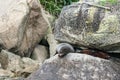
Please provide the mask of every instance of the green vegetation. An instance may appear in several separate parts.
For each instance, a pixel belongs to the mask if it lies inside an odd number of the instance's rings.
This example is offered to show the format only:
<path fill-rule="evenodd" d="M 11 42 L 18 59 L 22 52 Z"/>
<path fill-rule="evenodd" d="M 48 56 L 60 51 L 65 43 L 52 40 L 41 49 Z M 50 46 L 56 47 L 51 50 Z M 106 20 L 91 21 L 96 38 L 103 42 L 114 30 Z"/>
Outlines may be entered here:
<path fill-rule="evenodd" d="M 117 4 L 118 0 L 100 0 L 100 4 L 103 5 L 105 5 L 107 3 L 113 4 L 113 5 Z"/>
<path fill-rule="evenodd" d="M 76 2 L 80 0 L 40 0 L 41 4 L 45 7 L 46 10 L 50 12 L 50 14 L 51 14 L 57 17 L 58 16 L 60 12 L 64 5 L 65 6 L 71 4 L 72 2 Z"/>
<path fill-rule="evenodd" d="M 61 10 L 63 7 L 64 6 L 71 4 L 72 2 L 76 2 L 80 0 L 40 0 L 41 3 L 48 12 L 49 10 L 50 14 L 52 14 L 54 16 L 58 17 L 58 15 L 59 15 Z M 118 0 L 100 0 L 100 5 L 104 6 L 106 3 L 109 3 L 114 5 L 117 4 Z"/>

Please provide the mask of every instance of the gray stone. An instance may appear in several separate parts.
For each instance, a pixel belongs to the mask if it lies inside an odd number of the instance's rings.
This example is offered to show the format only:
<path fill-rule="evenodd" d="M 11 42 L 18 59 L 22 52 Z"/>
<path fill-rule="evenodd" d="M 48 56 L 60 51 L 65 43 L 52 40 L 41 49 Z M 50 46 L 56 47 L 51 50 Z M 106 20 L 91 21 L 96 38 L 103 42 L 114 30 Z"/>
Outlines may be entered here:
<path fill-rule="evenodd" d="M 120 63 L 120 59 L 113 59 L 107 60 L 99 58 L 96 58 L 88 55 L 75 53 L 71 53 L 69 54 L 63 58 L 59 58 L 57 54 L 56 56 L 49 58 L 51 59 L 46 60 L 40 69 L 33 73 L 26 79 L 24 80 L 119 80 L 120 78 L 120 67 L 119 69 Z"/>
<path fill-rule="evenodd" d="M 43 15 L 45 18 L 49 25 L 48 29 L 47 34 L 45 37 L 49 45 L 49 49 L 50 57 L 54 56 L 54 55 L 56 51 L 56 47 L 58 43 L 55 39 L 53 32 L 53 25 L 54 17 L 44 10 L 41 10 L 44 12 Z"/>
<path fill-rule="evenodd" d="M 8 58 L 8 54 L 3 51 L 1 51 L 0 56 L 0 67 L 3 69 L 7 69 L 8 65 L 8 61 L 9 63 Z"/>
<path fill-rule="evenodd" d="M 56 47 L 58 43 L 55 39 L 53 34 L 51 33 L 49 34 L 47 34 L 47 38 L 48 36 L 47 40 L 49 44 L 50 57 L 54 56 L 56 52 Z"/>
<path fill-rule="evenodd" d="M 35 60 L 40 61 L 38 62 L 42 64 L 44 61 L 45 60 L 49 57 L 48 51 L 47 47 L 46 47 L 42 45 L 37 45 L 34 50 L 33 53 L 32 57 L 31 58 Z"/>
<path fill-rule="evenodd" d="M 99 49 L 107 52 L 120 53 L 120 44 L 119 46 L 120 40 L 120 18 L 119 11 L 111 12 L 109 9 L 109 7 L 102 6 L 97 4 L 98 3 L 93 3 L 93 4 L 88 2 L 84 2 L 84 4 L 80 3 L 75 3 L 71 5 L 67 6 L 63 8 L 59 17 L 56 21 L 54 31 L 55 39 L 61 42 L 68 42 L 74 44 L 76 44 L 80 46 L 83 46 L 95 49 Z M 92 1 L 94 0 L 83 0 L 86 1 Z M 96 0 L 95 1 L 99 1 L 97 0 Z"/>

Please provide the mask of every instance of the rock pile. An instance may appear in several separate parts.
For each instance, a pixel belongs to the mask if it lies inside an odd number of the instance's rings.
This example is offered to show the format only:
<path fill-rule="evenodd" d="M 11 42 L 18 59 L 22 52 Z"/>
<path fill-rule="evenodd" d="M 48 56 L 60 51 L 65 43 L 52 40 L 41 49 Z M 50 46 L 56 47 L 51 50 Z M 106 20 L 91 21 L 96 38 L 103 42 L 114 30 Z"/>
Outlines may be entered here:
<path fill-rule="evenodd" d="M 1 0 L 0 3 L 0 60 L 0 80 L 120 80 L 120 58 L 115 58 L 120 56 L 120 54 L 115 54 L 120 52 L 120 26 L 119 5 L 108 5 L 102 6 L 99 4 L 99 0 L 80 0 L 80 2 L 69 5 L 63 8 L 59 17 L 55 22 L 55 26 L 51 25 L 53 18 L 51 15 L 44 10 L 40 4 L 39 0 Z M 62 52 L 61 50 L 56 49 L 58 43 L 64 43 L 72 44 L 73 50 L 69 52 L 67 48 L 63 48 Z M 65 53 L 66 55 L 62 57 L 57 56 L 61 54 L 53 55 L 57 52 L 61 53 Z M 104 58 L 104 53 L 108 53 L 112 58 Z M 113 7 L 112 10 L 108 7 Z M 102 54 L 102 57 L 98 56 Z M 109 57 L 108 55 L 105 56 Z"/>

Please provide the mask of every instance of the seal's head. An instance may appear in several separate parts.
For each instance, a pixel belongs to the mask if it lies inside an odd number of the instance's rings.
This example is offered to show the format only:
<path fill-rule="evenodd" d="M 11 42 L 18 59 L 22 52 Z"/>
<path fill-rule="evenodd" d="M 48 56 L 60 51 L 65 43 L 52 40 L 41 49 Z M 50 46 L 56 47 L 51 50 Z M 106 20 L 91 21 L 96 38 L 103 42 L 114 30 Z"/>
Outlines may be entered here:
<path fill-rule="evenodd" d="M 63 57 L 67 54 L 70 53 L 75 52 L 74 48 L 72 47 L 73 46 L 67 43 L 60 43 L 59 45 L 58 43 L 56 50 L 56 55 L 57 53 L 59 57 Z"/>

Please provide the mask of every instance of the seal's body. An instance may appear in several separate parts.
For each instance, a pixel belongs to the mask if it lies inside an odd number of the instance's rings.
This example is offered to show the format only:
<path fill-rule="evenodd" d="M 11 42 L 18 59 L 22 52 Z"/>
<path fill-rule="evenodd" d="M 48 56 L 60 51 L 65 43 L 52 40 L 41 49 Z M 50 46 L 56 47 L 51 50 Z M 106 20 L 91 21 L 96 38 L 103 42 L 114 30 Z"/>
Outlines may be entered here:
<path fill-rule="evenodd" d="M 108 54 L 100 51 L 91 50 L 87 49 L 84 49 L 83 51 L 82 49 L 80 53 L 91 55 L 95 57 L 97 57 L 105 59 L 109 59 L 110 57 Z"/>
<path fill-rule="evenodd" d="M 76 53 L 75 49 L 74 50 L 73 46 L 67 43 L 61 43 L 57 45 L 56 51 L 55 55 L 58 54 L 58 56 L 62 58 L 63 57 L 69 53 Z M 110 57 L 108 54 L 100 51 L 98 51 L 87 49 L 82 49 L 84 50 L 79 50 L 79 52 L 77 52 L 77 53 L 86 54 L 96 57 L 102 58 L 105 59 L 109 59 Z"/>
<path fill-rule="evenodd" d="M 75 52 L 74 48 L 72 47 L 73 46 L 67 43 L 60 43 L 59 45 L 58 43 L 56 50 L 56 55 L 57 53 L 59 57 L 63 57 L 69 53 L 71 53 Z"/>

